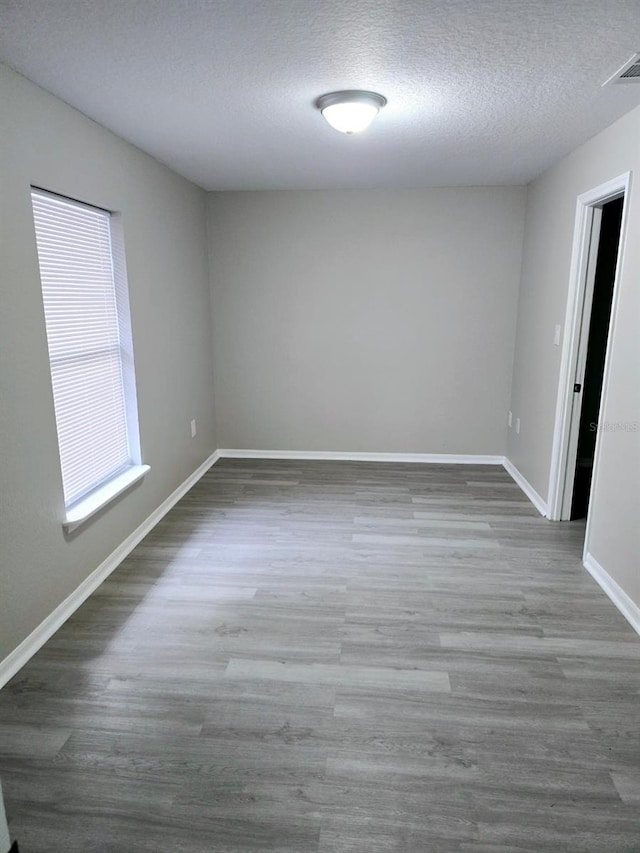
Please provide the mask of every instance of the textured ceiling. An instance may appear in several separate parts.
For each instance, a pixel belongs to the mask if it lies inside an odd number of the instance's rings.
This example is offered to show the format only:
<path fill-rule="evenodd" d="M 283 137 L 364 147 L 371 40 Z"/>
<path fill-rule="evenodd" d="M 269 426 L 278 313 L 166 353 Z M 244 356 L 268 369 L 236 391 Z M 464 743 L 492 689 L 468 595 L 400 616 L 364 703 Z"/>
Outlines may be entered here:
<path fill-rule="evenodd" d="M 0 60 L 207 189 L 381 187 L 523 183 L 640 102 L 640 85 L 600 87 L 640 46 L 640 0 L 333 0 L 0 0 Z M 371 88 L 388 97 L 388 103 L 366 136 L 346 137 L 329 128 L 312 104 L 319 94 L 341 88 Z"/>

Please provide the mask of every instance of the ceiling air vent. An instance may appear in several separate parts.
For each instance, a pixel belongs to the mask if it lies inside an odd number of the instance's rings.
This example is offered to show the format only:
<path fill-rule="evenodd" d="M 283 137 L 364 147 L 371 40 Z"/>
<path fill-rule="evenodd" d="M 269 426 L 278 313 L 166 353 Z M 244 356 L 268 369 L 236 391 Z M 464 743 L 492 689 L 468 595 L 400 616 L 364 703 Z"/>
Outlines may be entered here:
<path fill-rule="evenodd" d="M 636 53 L 617 71 L 602 85 L 624 83 L 640 83 L 640 53 Z"/>

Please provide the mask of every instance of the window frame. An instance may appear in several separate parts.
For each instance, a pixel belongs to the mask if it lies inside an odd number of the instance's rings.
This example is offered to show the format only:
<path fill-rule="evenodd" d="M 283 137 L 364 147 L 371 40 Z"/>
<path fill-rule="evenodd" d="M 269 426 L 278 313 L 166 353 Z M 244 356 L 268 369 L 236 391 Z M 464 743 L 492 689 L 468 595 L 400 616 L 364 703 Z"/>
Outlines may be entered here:
<path fill-rule="evenodd" d="M 61 482 L 64 485 L 59 423 L 53 376 L 46 303 L 34 204 L 34 196 L 48 198 L 77 208 L 89 210 L 106 216 L 109 241 L 108 251 L 111 263 L 111 274 L 116 315 L 118 346 L 118 356 L 128 452 L 128 461 L 120 468 L 94 483 L 67 502 L 64 498 L 63 487 L 64 515 L 62 523 L 65 530 L 69 533 L 101 510 L 145 476 L 151 466 L 142 463 L 131 320 L 124 245 L 124 237 L 121 214 L 97 205 L 90 204 L 32 184 L 30 191 L 40 286 L 47 341 L 47 346 L 60 466 Z"/>

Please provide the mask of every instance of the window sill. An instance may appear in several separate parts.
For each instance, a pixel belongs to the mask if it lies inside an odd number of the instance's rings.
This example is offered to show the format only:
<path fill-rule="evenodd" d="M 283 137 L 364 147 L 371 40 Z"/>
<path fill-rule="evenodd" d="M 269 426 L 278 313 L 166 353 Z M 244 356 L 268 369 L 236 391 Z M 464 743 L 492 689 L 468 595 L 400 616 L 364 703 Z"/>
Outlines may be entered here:
<path fill-rule="evenodd" d="M 131 467 L 67 509 L 63 525 L 64 529 L 69 533 L 82 524 L 142 478 L 150 469 L 150 465 L 137 465 Z"/>

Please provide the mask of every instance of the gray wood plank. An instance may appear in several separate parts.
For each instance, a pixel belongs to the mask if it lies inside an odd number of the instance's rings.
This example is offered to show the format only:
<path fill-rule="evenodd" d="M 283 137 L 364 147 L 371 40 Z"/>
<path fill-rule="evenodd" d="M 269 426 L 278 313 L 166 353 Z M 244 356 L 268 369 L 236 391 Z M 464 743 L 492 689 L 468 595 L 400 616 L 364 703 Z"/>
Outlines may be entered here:
<path fill-rule="evenodd" d="M 221 459 L 8 685 L 0 693 L 0 767 L 10 826 L 25 851 L 53 853 L 75 850 L 223 853 L 636 853 L 640 848 L 640 641 L 580 565 L 584 524 L 553 524 L 541 519 L 501 467 Z"/>

